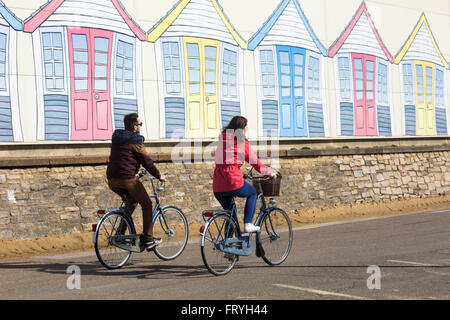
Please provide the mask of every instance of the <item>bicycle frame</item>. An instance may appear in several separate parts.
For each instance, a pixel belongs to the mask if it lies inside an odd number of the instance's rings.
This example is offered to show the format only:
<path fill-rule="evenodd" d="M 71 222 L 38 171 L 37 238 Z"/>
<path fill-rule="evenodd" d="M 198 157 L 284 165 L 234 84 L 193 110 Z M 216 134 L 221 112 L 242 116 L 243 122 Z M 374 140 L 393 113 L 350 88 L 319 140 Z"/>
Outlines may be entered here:
<path fill-rule="evenodd" d="M 150 179 L 152 186 L 153 191 L 153 195 L 148 196 L 151 198 L 154 198 L 156 203 L 154 209 L 152 213 L 152 224 L 154 225 L 156 220 L 159 218 L 160 220 L 162 216 L 164 223 L 165 224 L 161 223 L 163 230 L 166 234 L 173 233 L 173 231 L 168 228 L 168 226 L 166 218 L 164 214 L 163 213 L 165 209 L 173 207 L 169 205 L 163 206 L 161 206 L 158 195 L 157 190 L 158 192 L 158 187 L 155 188 L 155 183 L 154 185 L 153 179 L 154 178 Z"/>
<path fill-rule="evenodd" d="M 212 220 L 211 218 L 219 215 L 225 215 L 229 217 L 236 224 L 238 233 L 237 237 L 242 237 L 242 232 L 240 226 L 239 220 L 237 218 L 237 207 L 235 202 L 233 199 L 231 210 L 204 210 L 202 214 L 203 218 L 205 212 L 213 213 L 210 219 L 207 220 L 204 227 L 206 231 Z M 267 207 L 264 196 L 261 192 L 258 196 L 258 200 L 262 198 L 262 202 L 256 221 L 257 226 L 262 219 L 262 218 L 270 212 Z M 203 247 L 205 238 L 203 236 L 201 239 L 201 244 Z M 224 230 L 228 233 L 230 230 Z M 250 234 L 253 235 L 255 234 Z"/>
<path fill-rule="evenodd" d="M 137 236 L 137 232 L 135 226 L 134 221 L 130 212 L 130 207 L 126 196 L 121 196 L 122 202 L 118 209 L 113 209 L 109 210 L 98 220 L 97 225 L 100 225 L 107 216 L 107 214 L 114 212 L 121 213 L 129 224 L 131 229 L 130 232 L 130 236 L 126 237 L 134 236 L 132 235 Z M 162 216 L 163 218 L 164 224 L 160 223 L 166 233 L 170 232 L 167 230 L 169 230 L 165 216 L 162 214 L 163 210 L 171 206 L 165 206 L 161 207 L 160 201 L 152 179 L 150 179 L 152 184 L 153 194 L 148 196 L 155 199 L 156 204 L 152 212 L 152 223 L 154 224 L 156 220 Z M 98 230 L 96 230 L 93 235 L 93 243 L 95 243 L 95 239 L 97 238 Z"/>
<path fill-rule="evenodd" d="M 258 213 L 254 224 L 262 229 L 257 232 L 252 232 L 243 237 L 236 214 L 237 212 L 236 204 L 233 199 L 230 210 L 205 210 L 201 213 L 205 223 L 200 230 L 201 237 L 200 243 L 203 262 L 209 271 L 215 275 L 224 275 L 231 271 L 238 260 L 240 256 L 248 256 L 255 252 L 256 256 L 263 259 L 268 265 L 279 265 L 287 258 L 292 244 L 292 232 L 290 220 L 287 214 L 281 209 L 277 208 L 275 199 L 266 200 L 263 191 L 262 182 L 266 181 L 270 178 L 252 178 L 251 171 L 243 177 L 252 180 L 255 187 L 258 193 L 256 202 L 261 201 Z M 283 226 L 287 225 L 288 230 L 287 245 L 286 250 L 282 251 L 285 243 L 277 240 L 284 239 L 279 230 L 279 226 Z M 279 260 L 276 259 L 279 250 L 282 255 Z M 279 219 L 278 210 L 281 215 Z M 274 246 L 273 241 L 277 241 Z M 265 249 L 269 249 L 268 253 Z M 274 214 L 275 218 L 271 215 Z"/>
<path fill-rule="evenodd" d="M 231 218 L 235 223 L 237 227 L 238 231 L 238 237 L 242 237 L 242 233 L 239 222 L 237 218 L 237 207 L 235 202 L 233 198 L 232 206 L 231 210 L 206 210 L 201 213 L 204 218 L 204 213 L 207 212 L 213 213 L 212 214 L 211 218 L 206 221 L 205 219 L 206 224 L 205 224 L 203 229 L 208 230 L 208 227 L 213 217 L 217 215 L 225 215 Z M 262 189 L 260 183 L 257 191 L 258 193 L 257 201 L 261 199 L 261 205 L 259 209 L 255 223 L 258 226 L 262 220 L 263 221 L 264 217 L 270 213 L 274 207 L 268 207 Z M 201 237 L 201 246 L 204 246 L 205 237 Z"/>

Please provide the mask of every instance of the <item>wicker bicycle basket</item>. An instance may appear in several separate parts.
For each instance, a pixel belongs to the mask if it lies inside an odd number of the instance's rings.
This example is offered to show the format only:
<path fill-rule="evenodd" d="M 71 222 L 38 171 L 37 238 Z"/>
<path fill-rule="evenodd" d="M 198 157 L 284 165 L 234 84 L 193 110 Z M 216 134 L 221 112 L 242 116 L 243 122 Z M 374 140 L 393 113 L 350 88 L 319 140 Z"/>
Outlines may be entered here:
<path fill-rule="evenodd" d="M 278 174 L 277 178 L 268 180 L 258 179 L 252 181 L 254 187 L 255 187 L 258 192 L 262 192 L 264 196 L 279 196 L 280 194 L 281 181 L 282 177 L 281 174 Z"/>

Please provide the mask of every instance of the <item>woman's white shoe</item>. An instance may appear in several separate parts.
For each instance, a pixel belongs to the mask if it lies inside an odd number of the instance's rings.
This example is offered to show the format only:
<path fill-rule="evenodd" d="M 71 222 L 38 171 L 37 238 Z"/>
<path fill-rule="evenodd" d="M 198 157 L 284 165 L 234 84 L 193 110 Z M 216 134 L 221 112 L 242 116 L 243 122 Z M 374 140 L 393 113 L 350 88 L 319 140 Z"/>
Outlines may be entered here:
<path fill-rule="evenodd" d="M 244 232 L 247 233 L 251 233 L 258 232 L 260 231 L 260 227 L 258 226 L 256 226 L 251 223 L 245 223 L 244 226 Z"/>

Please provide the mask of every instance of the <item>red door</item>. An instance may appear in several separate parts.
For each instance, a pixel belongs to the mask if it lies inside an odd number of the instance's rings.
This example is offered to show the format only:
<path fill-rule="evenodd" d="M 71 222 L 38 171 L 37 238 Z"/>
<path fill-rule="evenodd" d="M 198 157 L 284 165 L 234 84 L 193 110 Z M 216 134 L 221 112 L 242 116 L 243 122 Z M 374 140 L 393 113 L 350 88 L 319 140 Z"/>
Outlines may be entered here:
<path fill-rule="evenodd" d="M 111 138 L 112 132 L 111 106 L 110 91 L 110 81 L 112 36 L 112 32 L 101 30 L 85 28 L 68 28 L 69 46 L 69 52 L 71 76 L 72 125 L 71 136 L 71 140 L 106 140 Z"/>
<path fill-rule="evenodd" d="M 375 98 L 375 85 L 376 63 L 376 58 L 372 56 L 360 54 L 352 54 L 354 87 L 355 113 L 355 136 L 374 136 L 378 135 L 377 124 L 377 120 Z"/>

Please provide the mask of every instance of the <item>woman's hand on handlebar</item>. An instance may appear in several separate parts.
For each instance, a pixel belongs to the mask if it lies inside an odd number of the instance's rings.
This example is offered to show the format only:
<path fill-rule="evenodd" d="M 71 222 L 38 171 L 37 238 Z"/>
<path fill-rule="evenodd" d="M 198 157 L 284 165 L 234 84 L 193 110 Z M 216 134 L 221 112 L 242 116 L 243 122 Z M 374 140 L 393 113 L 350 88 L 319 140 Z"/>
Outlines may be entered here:
<path fill-rule="evenodd" d="M 160 182 L 165 182 L 166 180 L 166 176 L 163 174 L 162 173 L 159 179 Z"/>

